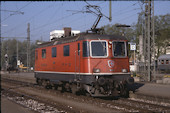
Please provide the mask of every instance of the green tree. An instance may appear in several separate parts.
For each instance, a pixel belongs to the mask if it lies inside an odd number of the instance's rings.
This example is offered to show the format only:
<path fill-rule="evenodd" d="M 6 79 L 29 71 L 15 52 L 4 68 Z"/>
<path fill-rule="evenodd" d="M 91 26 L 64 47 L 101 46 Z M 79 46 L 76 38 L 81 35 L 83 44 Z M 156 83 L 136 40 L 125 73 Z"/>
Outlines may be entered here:
<path fill-rule="evenodd" d="M 170 14 L 166 14 L 166 15 L 155 16 L 155 44 L 157 48 L 156 54 L 158 55 L 156 57 L 158 58 L 161 54 L 165 54 L 166 52 L 166 47 L 170 45 L 170 19 L 169 21 L 170 17 Z"/>
<path fill-rule="evenodd" d="M 117 35 L 121 35 L 125 36 L 128 40 L 129 41 L 134 41 L 135 39 L 135 33 L 133 29 L 128 27 L 118 27 L 116 26 L 121 24 L 118 23 L 117 24 L 111 25 L 109 24 L 102 27 L 103 30 L 104 28 L 104 33 L 110 35 L 116 34 Z"/>
<path fill-rule="evenodd" d="M 27 43 L 26 39 L 25 41 L 19 41 L 18 40 L 14 39 L 10 40 L 12 39 L 6 40 L 4 39 L 1 44 L 2 44 L 1 47 L 1 61 L 2 67 L 5 67 L 5 63 L 6 59 L 5 58 L 5 54 L 9 55 L 8 56 L 8 63 L 14 67 L 17 67 L 17 41 L 18 41 L 18 55 L 18 60 L 20 60 L 24 66 L 27 66 Z M 33 67 L 34 67 L 34 57 L 35 51 L 34 53 L 36 46 L 37 48 L 37 41 L 30 44 L 30 66 Z"/>

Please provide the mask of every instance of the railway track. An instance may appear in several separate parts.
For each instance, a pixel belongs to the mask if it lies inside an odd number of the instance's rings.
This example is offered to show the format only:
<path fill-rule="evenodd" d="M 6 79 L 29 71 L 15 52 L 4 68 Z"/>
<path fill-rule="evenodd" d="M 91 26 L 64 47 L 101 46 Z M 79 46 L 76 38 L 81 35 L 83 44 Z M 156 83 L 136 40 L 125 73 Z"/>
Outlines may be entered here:
<path fill-rule="evenodd" d="M 30 96 L 19 92 L 15 92 L 10 90 L 9 92 L 9 90 L 5 90 L 3 89 L 2 93 L 2 97 L 5 97 L 10 100 L 16 103 L 22 105 L 20 106 L 26 107 L 33 111 L 37 113 L 42 112 L 40 113 L 44 112 L 48 112 L 52 113 L 50 112 L 59 113 L 65 113 L 67 111 L 64 107 L 63 109 L 65 109 L 65 111 L 61 110 L 60 110 L 61 108 L 61 104 L 59 109 L 58 107 L 58 106 L 50 103 L 46 102 L 34 97 L 35 96 Z"/>
<path fill-rule="evenodd" d="M 101 108 L 98 106 L 83 102 L 84 101 L 80 101 L 81 97 L 81 96 L 77 98 L 71 98 L 74 97 L 69 94 L 71 93 L 63 93 L 65 94 L 58 92 L 60 91 L 52 90 L 48 90 L 43 88 L 36 85 L 31 84 L 30 87 L 27 82 L 25 85 L 20 81 L 11 80 L 7 79 L 4 80 L 6 81 L 2 80 L 2 86 L 4 90 L 5 91 L 9 91 L 15 93 L 15 92 L 20 93 L 18 94 L 25 96 L 23 95 L 28 95 L 29 97 L 34 98 L 34 101 L 44 100 L 43 102 L 45 103 L 42 103 L 48 105 L 50 104 L 61 111 L 63 111 L 69 113 L 88 113 L 101 112 L 99 111 L 104 112 L 110 113 L 113 112 L 117 112 L 117 110 L 115 110 L 107 108 Z M 74 96 L 76 97 L 75 94 Z M 40 101 L 39 103 L 41 103 Z M 32 107 L 34 108 L 36 107 Z M 31 109 L 33 110 L 35 109 Z"/>
<path fill-rule="evenodd" d="M 146 101 L 143 99 L 137 99 L 131 98 L 127 99 L 123 98 L 120 98 L 116 100 L 108 98 L 95 98 L 84 96 L 77 96 L 73 94 L 69 93 L 60 93 L 59 91 L 53 90 L 48 90 L 35 84 L 29 83 L 30 82 L 25 82 L 14 80 L 9 79 L 5 78 L 2 78 L 2 86 L 4 89 L 2 93 L 3 94 L 4 92 L 4 97 L 7 93 L 5 92 L 12 93 L 16 92 L 16 89 L 20 88 L 20 87 L 31 90 L 32 92 L 37 91 L 49 95 L 54 95 L 59 98 L 64 98 L 68 101 L 73 102 L 73 103 L 61 103 L 57 101 L 57 102 L 53 100 L 52 102 L 49 98 L 50 97 L 43 98 L 39 95 L 35 94 L 31 94 L 25 91 L 17 90 L 19 96 L 21 94 L 20 99 L 22 95 L 22 97 L 27 97 L 25 98 L 31 97 L 32 101 L 35 101 L 32 103 L 42 103 L 45 105 L 43 106 L 51 106 L 53 107 L 48 107 L 47 110 L 50 108 L 51 109 L 59 110 L 56 112 L 70 112 L 68 113 L 77 112 L 93 112 L 91 109 L 93 108 L 82 108 L 82 106 L 77 105 L 77 107 L 72 104 L 75 103 L 82 104 L 88 106 L 94 105 L 97 109 L 98 108 L 105 109 L 106 112 L 118 112 L 116 111 L 125 112 L 161 112 L 166 113 L 170 112 L 170 104 L 164 102 L 161 104 L 157 102 Z M 33 108 L 37 109 L 38 109 L 35 104 Z M 36 112 L 43 112 L 40 110 Z M 11 83 L 13 87 L 9 87 L 11 86 Z M 41 107 L 45 109 L 46 107 Z M 39 106 L 38 105 L 40 104 L 37 104 L 37 107 Z M 44 101 L 42 102 L 42 100 L 46 100 Z M 105 110 L 101 111 L 104 112 L 104 111 Z M 9 86 L 7 85 L 10 84 Z M 36 99 L 38 98 L 39 100 Z"/>

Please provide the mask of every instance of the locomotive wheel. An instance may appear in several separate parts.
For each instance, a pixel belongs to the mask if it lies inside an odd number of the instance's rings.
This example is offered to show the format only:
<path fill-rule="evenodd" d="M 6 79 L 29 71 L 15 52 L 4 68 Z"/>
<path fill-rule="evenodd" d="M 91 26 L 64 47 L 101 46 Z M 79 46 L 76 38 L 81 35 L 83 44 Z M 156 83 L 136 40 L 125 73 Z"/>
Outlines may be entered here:
<path fill-rule="evenodd" d="M 58 85 L 54 84 L 53 83 L 52 88 L 53 90 L 57 90 L 58 89 Z"/>
<path fill-rule="evenodd" d="M 71 92 L 76 95 L 80 95 L 84 94 L 84 90 L 81 88 L 80 84 L 72 84 L 71 87 Z"/>
<path fill-rule="evenodd" d="M 42 80 L 42 85 L 45 89 L 47 85 L 46 80 Z"/>
<path fill-rule="evenodd" d="M 66 88 L 64 89 L 68 92 L 71 92 L 70 84 L 68 83 L 66 83 L 64 87 Z"/>
<path fill-rule="evenodd" d="M 123 97 L 128 98 L 129 96 L 129 91 L 127 87 L 126 86 L 126 85 L 121 84 L 120 87 L 120 96 Z"/>
<path fill-rule="evenodd" d="M 63 93 L 65 92 L 65 89 L 62 85 L 60 92 Z"/>
<path fill-rule="evenodd" d="M 77 95 L 78 90 L 76 85 L 74 84 L 72 84 L 71 87 L 71 92 L 76 95 Z"/>
<path fill-rule="evenodd" d="M 42 83 L 41 79 L 37 78 L 36 77 L 36 82 L 38 85 L 42 85 Z"/>
<path fill-rule="evenodd" d="M 88 97 L 91 97 L 91 94 L 88 92 L 87 92 L 84 94 Z"/>
<path fill-rule="evenodd" d="M 47 80 L 42 80 L 42 86 L 47 89 L 51 89 L 52 88 L 49 81 Z"/>

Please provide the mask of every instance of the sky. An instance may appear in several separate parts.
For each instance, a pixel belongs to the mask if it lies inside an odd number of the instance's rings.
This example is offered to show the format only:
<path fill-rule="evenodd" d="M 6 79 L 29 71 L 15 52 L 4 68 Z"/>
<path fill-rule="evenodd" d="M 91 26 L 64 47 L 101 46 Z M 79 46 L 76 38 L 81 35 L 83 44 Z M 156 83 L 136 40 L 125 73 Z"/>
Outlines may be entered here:
<path fill-rule="evenodd" d="M 30 2 L 24 1 L 18 1 L 14 2 L 10 1 L 1 1 L 1 37 L 24 37 L 22 38 L 18 38 L 18 40 L 26 40 L 27 34 L 27 24 L 30 23 L 30 25 L 31 41 L 34 42 L 36 40 L 50 41 L 50 32 L 54 30 L 61 30 L 65 27 L 71 27 L 73 31 L 74 30 L 80 30 L 81 32 L 85 32 L 85 31 L 90 29 L 97 18 L 97 16 L 93 14 L 89 13 L 83 13 L 79 12 L 79 13 L 76 11 L 85 11 L 85 6 L 88 5 L 85 1 L 43 1 L 45 2 L 37 1 L 28 1 Z M 110 22 L 106 17 L 102 17 L 97 27 L 100 27 L 108 24 L 112 24 L 112 25 L 117 23 L 122 24 L 132 25 L 133 23 L 137 23 L 137 19 L 138 15 L 143 9 L 144 12 L 144 5 L 142 5 L 142 2 L 138 1 L 112 1 L 112 21 Z M 170 14 L 170 1 L 154 1 L 154 15 L 161 15 Z M 101 11 L 105 16 L 109 17 L 109 1 L 86 1 L 90 4 L 99 6 Z"/>

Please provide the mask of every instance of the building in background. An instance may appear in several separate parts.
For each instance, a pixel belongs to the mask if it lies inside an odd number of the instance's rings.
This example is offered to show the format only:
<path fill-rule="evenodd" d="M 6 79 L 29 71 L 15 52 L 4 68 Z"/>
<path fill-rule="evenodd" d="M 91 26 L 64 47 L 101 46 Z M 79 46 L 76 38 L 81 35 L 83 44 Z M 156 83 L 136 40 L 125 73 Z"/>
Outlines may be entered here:
<path fill-rule="evenodd" d="M 80 33 L 80 31 L 78 30 L 73 30 L 69 27 L 65 27 L 65 28 L 62 29 L 64 30 L 54 30 L 50 32 L 50 41 L 57 38 L 60 38 L 68 36 L 74 36 Z"/>
<path fill-rule="evenodd" d="M 169 44 L 166 48 L 166 54 L 170 54 L 170 41 Z"/>

